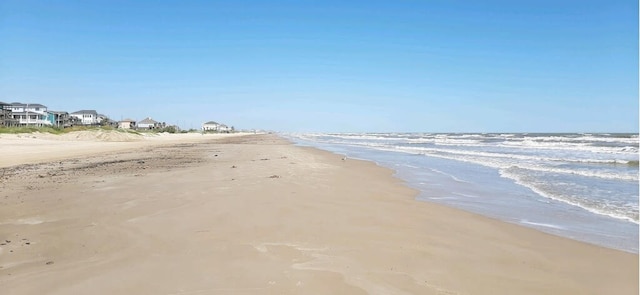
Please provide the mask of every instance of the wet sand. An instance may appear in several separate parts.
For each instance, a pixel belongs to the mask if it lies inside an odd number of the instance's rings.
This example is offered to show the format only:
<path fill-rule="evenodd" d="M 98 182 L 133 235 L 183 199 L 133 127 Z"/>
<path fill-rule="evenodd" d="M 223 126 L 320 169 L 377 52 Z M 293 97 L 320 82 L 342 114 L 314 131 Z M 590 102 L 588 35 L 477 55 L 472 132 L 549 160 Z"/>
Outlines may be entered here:
<path fill-rule="evenodd" d="M 104 142 L 89 141 L 65 142 L 60 146 L 72 144 L 74 148 L 56 148 L 51 139 L 9 139 L 0 137 L 0 223 L 0 284 L 3 294 L 638 294 L 638 255 L 599 247 L 551 235 L 442 206 L 414 200 L 416 193 L 392 176 L 392 171 L 367 162 L 348 159 L 323 151 L 295 146 L 273 135 L 247 135 L 232 137 L 169 137 L 166 141 Z M 39 146 L 48 152 L 24 153 L 26 146 Z"/>

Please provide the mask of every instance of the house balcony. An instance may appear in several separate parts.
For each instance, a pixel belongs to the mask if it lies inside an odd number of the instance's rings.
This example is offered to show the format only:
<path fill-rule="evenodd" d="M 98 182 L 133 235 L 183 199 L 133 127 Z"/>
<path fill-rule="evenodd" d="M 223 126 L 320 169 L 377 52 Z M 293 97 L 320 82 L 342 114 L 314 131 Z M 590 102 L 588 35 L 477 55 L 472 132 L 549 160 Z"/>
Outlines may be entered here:
<path fill-rule="evenodd" d="M 21 118 L 16 120 L 19 125 L 28 126 L 50 126 L 54 125 L 49 121 L 44 119 L 38 119 L 28 118 L 30 119 L 23 118 L 25 119 Z"/>

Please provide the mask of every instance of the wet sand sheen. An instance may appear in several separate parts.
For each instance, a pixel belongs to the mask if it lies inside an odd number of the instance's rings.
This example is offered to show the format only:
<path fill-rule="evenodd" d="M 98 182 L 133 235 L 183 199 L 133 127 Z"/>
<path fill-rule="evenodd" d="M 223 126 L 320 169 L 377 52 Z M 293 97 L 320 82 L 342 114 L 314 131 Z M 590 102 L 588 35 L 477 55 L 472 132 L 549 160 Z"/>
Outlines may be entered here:
<path fill-rule="evenodd" d="M 598 247 L 546 234 L 446 207 L 413 200 L 416 193 L 391 176 L 393 172 L 369 162 L 348 159 L 315 149 L 296 147 L 273 135 L 248 135 L 243 137 L 194 139 L 187 144 L 140 144 L 118 151 L 110 150 L 81 158 L 51 153 L 56 162 L 4 168 L 0 198 L 0 238 L 6 245 L 0 245 L 0 285 L 11 294 L 398 294 L 638 294 L 638 255 Z"/>

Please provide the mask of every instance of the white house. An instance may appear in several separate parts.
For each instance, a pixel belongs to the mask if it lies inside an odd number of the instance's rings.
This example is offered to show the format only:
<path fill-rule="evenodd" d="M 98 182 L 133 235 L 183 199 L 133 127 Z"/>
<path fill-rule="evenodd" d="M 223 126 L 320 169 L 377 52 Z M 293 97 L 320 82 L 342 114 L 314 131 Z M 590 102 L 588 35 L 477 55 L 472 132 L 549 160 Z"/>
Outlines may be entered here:
<path fill-rule="evenodd" d="M 203 123 L 202 128 L 203 131 L 224 132 L 228 132 L 232 131 L 232 128 L 231 128 L 226 125 L 218 123 L 214 121 L 208 121 L 210 122 Z"/>
<path fill-rule="evenodd" d="M 100 120 L 98 114 L 95 110 L 79 110 L 81 111 L 74 112 L 70 114 L 70 116 L 78 118 L 78 119 L 82 125 L 96 125 L 100 124 Z"/>
<path fill-rule="evenodd" d="M 53 125 L 51 116 L 47 110 L 47 107 L 41 104 L 23 103 L 15 102 L 10 104 L 6 104 L 3 106 L 4 110 L 7 110 L 11 112 L 11 117 L 15 120 L 18 125 L 23 126 L 51 126 Z"/>

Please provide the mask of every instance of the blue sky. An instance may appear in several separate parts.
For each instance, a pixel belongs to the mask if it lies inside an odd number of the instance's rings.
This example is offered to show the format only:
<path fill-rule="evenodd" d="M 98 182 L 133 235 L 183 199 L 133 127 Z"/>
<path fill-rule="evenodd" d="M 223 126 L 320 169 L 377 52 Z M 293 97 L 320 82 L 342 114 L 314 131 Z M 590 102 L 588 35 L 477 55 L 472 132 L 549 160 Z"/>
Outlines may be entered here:
<path fill-rule="evenodd" d="M 433 132 L 638 132 L 638 1 L 596 1 L 264 1 L 51 1 L 5 0 L 0 5 L 0 101 L 42 103 L 55 110 L 94 109 L 115 119 L 149 117 L 185 128 L 199 128 L 204 121 L 214 120 L 243 129 L 263 129 L 290 132 L 361 132 L 410 131 Z"/>

